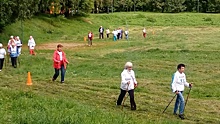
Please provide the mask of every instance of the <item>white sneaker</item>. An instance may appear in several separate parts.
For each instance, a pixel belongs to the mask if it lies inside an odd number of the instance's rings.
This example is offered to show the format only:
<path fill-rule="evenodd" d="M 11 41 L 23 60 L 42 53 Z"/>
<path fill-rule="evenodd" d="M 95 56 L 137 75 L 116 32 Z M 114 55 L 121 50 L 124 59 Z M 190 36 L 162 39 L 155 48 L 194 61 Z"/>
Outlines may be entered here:
<path fill-rule="evenodd" d="M 1 69 L 0 72 L 2 71 Z"/>

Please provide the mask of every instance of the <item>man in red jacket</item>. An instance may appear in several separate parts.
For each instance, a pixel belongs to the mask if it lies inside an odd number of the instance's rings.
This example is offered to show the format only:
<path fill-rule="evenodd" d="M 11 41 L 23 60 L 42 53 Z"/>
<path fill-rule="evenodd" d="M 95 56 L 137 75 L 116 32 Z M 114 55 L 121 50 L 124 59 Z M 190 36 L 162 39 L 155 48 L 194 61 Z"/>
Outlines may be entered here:
<path fill-rule="evenodd" d="M 69 63 L 67 59 L 66 60 L 66 56 L 62 49 L 63 46 L 60 44 L 57 45 L 57 50 L 54 51 L 53 58 L 54 63 L 53 64 L 55 71 L 55 73 L 52 79 L 52 81 L 55 81 L 59 75 L 59 70 L 61 70 L 61 83 L 64 83 L 65 72 L 66 70 L 66 65 Z"/>

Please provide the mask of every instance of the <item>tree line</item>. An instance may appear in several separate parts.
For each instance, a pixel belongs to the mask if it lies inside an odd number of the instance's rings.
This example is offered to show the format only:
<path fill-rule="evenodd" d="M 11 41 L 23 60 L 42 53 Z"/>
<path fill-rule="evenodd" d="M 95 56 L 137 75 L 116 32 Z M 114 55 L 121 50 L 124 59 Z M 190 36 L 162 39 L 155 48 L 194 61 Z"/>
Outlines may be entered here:
<path fill-rule="evenodd" d="M 0 31 L 2 31 L 3 27 L 18 20 L 22 20 L 30 18 L 35 15 L 42 13 L 48 13 L 56 15 L 58 14 L 62 14 L 66 17 L 73 15 L 79 14 L 98 13 L 124 12 L 135 11 L 142 11 L 157 12 L 168 13 L 191 12 L 216 13 L 220 12 L 220 0 L 0 0 Z"/>

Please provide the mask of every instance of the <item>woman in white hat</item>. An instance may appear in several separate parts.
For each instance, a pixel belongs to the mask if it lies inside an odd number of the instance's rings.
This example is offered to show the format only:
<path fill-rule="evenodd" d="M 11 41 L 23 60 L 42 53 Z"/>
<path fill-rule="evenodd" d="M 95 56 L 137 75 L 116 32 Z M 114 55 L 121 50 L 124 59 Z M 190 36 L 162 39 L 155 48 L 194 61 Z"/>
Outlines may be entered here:
<path fill-rule="evenodd" d="M 122 102 L 124 97 L 126 94 L 126 92 L 128 92 L 130 97 L 131 110 L 136 110 L 136 104 L 134 100 L 134 90 L 137 86 L 137 82 L 136 80 L 134 71 L 132 69 L 133 66 L 131 62 L 127 62 L 125 65 L 125 67 L 122 73 L 121 74 L 121 92 L 119 96 L 117 101 L 117 105 L 121 105 Z"/>
<path fill-rule="evenodd" d="M 35 49 L 36 44 L 34 39 L 31 35 L 30 38 L 28 41 L 28 47 L 31 55 L 35 55 L 34 49 Z"/>
<path fill-rule="evenodd" d="M 5 54 L 6 56 L 6 51 L 3 47 L 3 44 L 0 43 L 0 72 L 2 70 L 4 62 Z"/>

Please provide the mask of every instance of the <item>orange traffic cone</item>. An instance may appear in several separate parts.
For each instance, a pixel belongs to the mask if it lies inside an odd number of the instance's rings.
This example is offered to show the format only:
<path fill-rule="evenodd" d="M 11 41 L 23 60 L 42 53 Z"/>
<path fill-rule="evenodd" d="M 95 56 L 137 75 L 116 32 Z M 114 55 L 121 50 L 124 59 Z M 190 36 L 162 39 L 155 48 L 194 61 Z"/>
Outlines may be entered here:
<path fill-rule="evenodd" d="M 32 81 L 30 72 L 28 72 L 27 82 L 26 85 L 32 85 Z"/>

